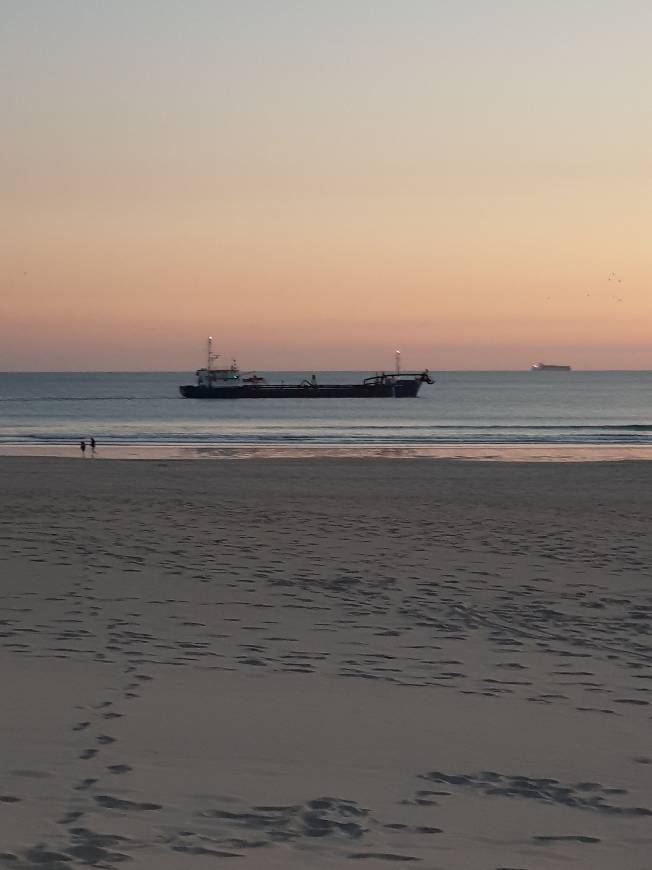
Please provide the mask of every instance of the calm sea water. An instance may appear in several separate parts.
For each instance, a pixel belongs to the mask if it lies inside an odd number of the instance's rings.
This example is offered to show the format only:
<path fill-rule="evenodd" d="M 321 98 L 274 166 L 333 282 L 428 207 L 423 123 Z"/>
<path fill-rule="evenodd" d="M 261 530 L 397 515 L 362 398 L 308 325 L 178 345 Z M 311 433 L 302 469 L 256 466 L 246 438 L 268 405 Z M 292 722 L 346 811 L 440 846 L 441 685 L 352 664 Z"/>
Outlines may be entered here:
<path fill-rule="evenodd" d="M 187 373 L 0 373 L 0 444 L 62 444 L 93 436 L 102 444 L 159 445 L 384 445 L 493 444 L 652 445 L 652 372 L 445 372 L 436 374 L 435 386 L 424 385 L 418 399 L 235 400 L 231 401 L 181 399 L 177 385 L 194 381 Z M 322 382 L 357 382 L 369 372 L 319 373 Z M 262 373 L 271 381 L 296 382 L 313 373 Z"/>

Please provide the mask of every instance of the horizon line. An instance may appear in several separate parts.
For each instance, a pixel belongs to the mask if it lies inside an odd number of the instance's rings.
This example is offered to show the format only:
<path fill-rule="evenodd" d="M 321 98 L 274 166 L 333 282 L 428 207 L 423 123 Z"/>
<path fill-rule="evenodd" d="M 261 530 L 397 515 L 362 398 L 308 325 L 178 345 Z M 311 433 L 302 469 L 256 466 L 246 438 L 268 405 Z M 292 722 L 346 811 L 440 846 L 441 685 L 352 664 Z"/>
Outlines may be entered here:
<path fill-rule="evenodd" d="M 50 369 L 9 369 L 0 371 L 0 375 L 11 374 L 188 374 L 188 369 Z M 371 371 L 385 372 L 395 371 L 389 368 L 329 369 L 307 368 L 301 369 L 269 368 L 251 367 L 242 371 L 256 371 L 294 373 L 301 374 L 309 371 L 319 373 L 363 373 Z M 437 368 L 425 367 L 429 372 L 454 373 L 532 373 L 530 368 L 495 368 L 479 369 Z M 606 369 L 582 368 L 571 367 L 567 373 L 587 372 L 604 373 L 618 372 L 631 373 L 652 373 L 652 368 L 610 368 Z M 418 366 L 413 370 L 419 370 Z"/>

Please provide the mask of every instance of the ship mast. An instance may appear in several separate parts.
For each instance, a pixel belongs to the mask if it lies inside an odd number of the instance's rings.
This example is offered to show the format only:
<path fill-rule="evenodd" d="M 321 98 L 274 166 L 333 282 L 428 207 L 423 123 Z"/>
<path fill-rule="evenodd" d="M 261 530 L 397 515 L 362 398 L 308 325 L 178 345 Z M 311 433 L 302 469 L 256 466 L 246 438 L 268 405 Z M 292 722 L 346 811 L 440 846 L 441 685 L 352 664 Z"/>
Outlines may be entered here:
<path fill-rule="evenodd" d="M 220 355 L 213 353 L 212 348 L 213 337 L 209 335 L 207 342 L 207 371 L 212 371 L 214 363 Z"/>

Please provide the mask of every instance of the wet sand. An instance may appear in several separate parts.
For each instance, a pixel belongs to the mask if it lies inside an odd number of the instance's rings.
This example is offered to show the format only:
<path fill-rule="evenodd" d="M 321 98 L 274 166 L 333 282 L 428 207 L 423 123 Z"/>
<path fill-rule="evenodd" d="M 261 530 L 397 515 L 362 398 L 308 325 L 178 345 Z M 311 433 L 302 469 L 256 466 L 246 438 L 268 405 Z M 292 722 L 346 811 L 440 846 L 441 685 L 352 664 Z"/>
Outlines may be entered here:
<path fill-rule="evenodd" d="M 648 869 L 652 846 L 652 546 L 650 535 L 652 463 L 505 463 L 322 459 L 130 462 L 0 457 L 1 674 L 4 696 L 0 730 L 0 866 L 52 870 L 82 866 L 152 868 L 304 868 L 419 866 L 433 870 Z"/>
<path fill-rule="evenodd" d="M 265 445 L 247 444 L 235 445 L 141 444 L 100 444 L 95 459 L 144 460 L 271 459 L 420 459 L 527 462 L 579 462 L 652 461 L 652 445 L 613 444 L 609 445 L 583 444 L 493 444 L 377 445 Z M 79 444 L 32 444 L 0 444 L 0 456 L 80 458 Z M 85 456 L 90 459 L 90 450 Z"/>

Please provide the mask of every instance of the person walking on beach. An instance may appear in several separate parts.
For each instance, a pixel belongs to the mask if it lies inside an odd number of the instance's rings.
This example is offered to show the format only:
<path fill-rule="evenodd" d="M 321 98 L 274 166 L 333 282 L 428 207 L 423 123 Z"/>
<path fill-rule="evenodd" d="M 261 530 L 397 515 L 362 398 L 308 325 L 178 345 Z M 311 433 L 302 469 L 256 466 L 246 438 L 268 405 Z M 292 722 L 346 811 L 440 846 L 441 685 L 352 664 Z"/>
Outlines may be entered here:
<path fill-rule="evenodd" d="M 95 438 L 91 437 L 90 442 L 91 452 L 91 456 L 95 458 L 96 452 L 96 443 Z"/>
<path fill-rule="evenodd" d="M 80 449 L 83 457 L 85 457 L 86 445 L 86 444 L 85 440 L 81 440 L 80 443 Z"/>

